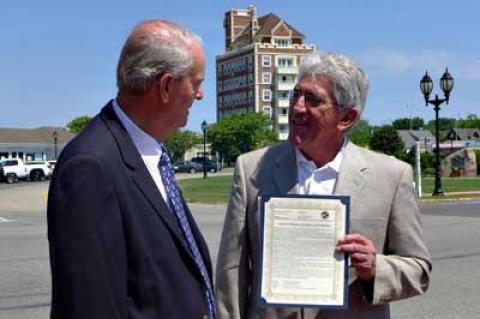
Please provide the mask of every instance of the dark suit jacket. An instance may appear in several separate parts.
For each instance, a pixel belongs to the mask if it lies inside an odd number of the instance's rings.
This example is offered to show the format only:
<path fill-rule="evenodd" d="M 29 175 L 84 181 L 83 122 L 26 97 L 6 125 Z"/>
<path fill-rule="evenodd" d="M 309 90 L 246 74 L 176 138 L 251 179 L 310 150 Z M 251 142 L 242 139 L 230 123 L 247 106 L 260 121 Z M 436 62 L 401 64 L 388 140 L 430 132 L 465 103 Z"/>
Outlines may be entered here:
<path fill-rule="evenodd" d="M 47 214 L 52 278 L 52 299 L 51 318 L 72 319 L 85 319 L 134 318 L 150 319 L 167 318 L 171 319 L 200 318 L 208 311 L 202 278 L 185 243 L 175 218 L 170 212 L 133 143 L 109 103 L 76 138 L 69 143 L 61 154 L 50 185 Z M 187 207 L 186 213 L 211 277 L 211 263 L 207 247 Z"/>

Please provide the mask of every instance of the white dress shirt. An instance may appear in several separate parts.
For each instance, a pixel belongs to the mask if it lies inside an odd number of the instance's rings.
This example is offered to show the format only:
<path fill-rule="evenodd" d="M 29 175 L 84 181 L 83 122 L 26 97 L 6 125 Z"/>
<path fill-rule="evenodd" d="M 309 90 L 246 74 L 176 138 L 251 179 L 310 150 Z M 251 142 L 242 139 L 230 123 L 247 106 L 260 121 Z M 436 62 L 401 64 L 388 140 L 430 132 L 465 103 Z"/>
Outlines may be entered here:
<path fill-rule="evenodd" d="M 295 147 L 298 182 L 298 189 L 300 194 L 319 195 L 332 195 L 334 191 L 339 171 L 342 161 L 344 150 L 349 140 L 344 139 L 342 146 L 333 160 L 318 168 L 314 162 L 307 159 L 299 149 Z"/>
<path fill-rule="evenodd" d="M 112 103 L 114 111 L 119 118 L 122 124 L 131 138 L 139 153 L 146 167 L 160 192 L 164 200 L 168 203 L 168 197 L 160 174 L 158 164 L 159 166 L 160 157 L 162 153 L 161 144 L 136 125 L 123 111 L 120 107 L 116 99 L 114 99 Z"/>

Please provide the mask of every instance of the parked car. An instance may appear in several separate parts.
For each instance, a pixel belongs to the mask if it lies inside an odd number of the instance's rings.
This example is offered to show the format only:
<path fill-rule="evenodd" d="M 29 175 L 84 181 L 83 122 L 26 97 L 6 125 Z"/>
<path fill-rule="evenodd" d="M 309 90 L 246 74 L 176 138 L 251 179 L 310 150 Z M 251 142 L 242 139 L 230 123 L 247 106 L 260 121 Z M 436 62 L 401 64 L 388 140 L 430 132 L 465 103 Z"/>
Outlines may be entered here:
<path fill-rule="evenodd" d="M 52 175 L 57 161 L 55 160 L 50 160 L 46 162 L 47 164 L 47 166 L 50 171 L 50 175 Z"/>
<path fill-rule="evenodd" d="M 23 161 L 19 158 L 15 158 L 11 159 L 7 159 L 0 161 L 0 181 L 4 181 L 9 184 L 17 182 L 20 179 L 27 179 L 29 173 Z"/>
<path fill-rule="evenodd" d="M 199 164 L 194 162 L 186 161 L 184 162 L 177 162 L 173 164 L 173 168 L 175 172 L 183 172 L 194 173 L 202 171 L 203 167 Z"/>
<path fill-rule="evenodd" d="M 41 161 L 32 161 L 24 163 L 27 169 L 29 179 L 33 181 L 41 181 L 51 177 L 53 171 L 49 169 L 47 162 Z"/>
<path fill-rule="evenodd" d="M 206 170 L 210 172 L 217 172 L 219 169 L 216 162 L 211 160 L 207 159 L 205 164 L 206 166 Z M 203 171 L 203 166 L 204 158 L 202 157 L 195 157 L 191 159 L 191 162 L 197 163 L 201 165 L 202 166 L 201 170 Z"/>

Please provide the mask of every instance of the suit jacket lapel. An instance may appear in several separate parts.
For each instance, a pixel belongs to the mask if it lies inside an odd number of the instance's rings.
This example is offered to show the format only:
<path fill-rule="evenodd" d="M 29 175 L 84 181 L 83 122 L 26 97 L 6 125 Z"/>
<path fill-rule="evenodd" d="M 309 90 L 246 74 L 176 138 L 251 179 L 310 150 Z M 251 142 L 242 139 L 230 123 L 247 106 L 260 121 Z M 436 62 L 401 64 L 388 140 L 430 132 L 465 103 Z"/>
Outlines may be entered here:
<path fill-rule="evenodd" d="M 352 208 L 358 198 L 359 193 L 363 187 L 369 174 L 368 166 L 357 146 L 349 141 L 344 151 L 342 162 L 336 184 L 334 194 L 341 195 L 349 195 Z"/>
<path fill-rule="evenodd" d="M 171 230 L 181 243 L 187 253 L 191 256 L 190 252 L 184 240 L 181 231 L 178 226 L 176 219 L 165 202 L 150 174 L 144 164 L 133 142 L 119 120 L 114 111 L 110 102 L 102 109 L 101 116 L 110 131 L 115 139 L 125 164 L 131 171 L 131 175 L 134 183 L 139 189 L 150 203 L 158 215 Z"/>
<path fill-rule="evenodd" d="M 281 194 L 293 193 L 292 194 L 298 193 L 298 186 L 297 181 L 298 181 L 296 160 L 295 151 L 294 147 L 289 143 L 284 143 L 281 149 L 281 151 L 275 162 L 275 167 L 272 173 L 275 184 L 280 195 Z"/>

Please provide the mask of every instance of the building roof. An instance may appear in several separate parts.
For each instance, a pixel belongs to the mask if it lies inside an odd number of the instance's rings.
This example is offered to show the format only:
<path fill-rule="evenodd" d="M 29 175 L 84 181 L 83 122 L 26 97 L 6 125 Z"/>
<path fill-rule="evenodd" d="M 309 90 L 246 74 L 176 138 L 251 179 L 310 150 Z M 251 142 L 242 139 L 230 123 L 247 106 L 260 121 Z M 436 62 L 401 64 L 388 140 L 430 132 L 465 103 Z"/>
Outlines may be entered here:
<path fill-rule="evenodd" d="M 41 128 L 30 129 L 8 128 L 0 128 L 0 143 L 22 144 L 25 143 L 52 144 L 54 143 L 53 132 L 56 131 L 57 133 L 57 144 L 64 144 L 70 141 L 75 135 L 64 128 L 54 127 L 39 127 Z"/>
<path fill-rule="evenodd" d="M 293 27 L 284 21 L 276 15 L 272 13 L 270 13 L 264 16 L 263 16 L 258 19 L 259 30 L 257 34 L 257 35 L 268 36 L 272 34 L 272 30 L 280 23 L 283 22 L 292 32 L 292 36 L 297 37 L 303 37 L 305 36 Z"/>
<path fill-rule="evenodd" d="M 420 146 L 421 145 L 423 148 L 425 143 L 430 145 L 435 143 L 435 138 L 431 132 L 427 130 L 397 130 L 397 132 L 400 137 L 404 143 L 405 147 L 405 149 L 409 149 L 413 146 L 414 146 L 417 141 L 421 142 Z"/>
<path fill-rule="evenodd" d="M 283 22 L 292 32 L 292 37 L 299 37 L 304 38 L 304 35 L 273 13 L 268 14 L 258 18 L 258 25 L 259 29 L 255 35 L 258 36 L 272 36 L 272 30 L 276 27 Z M 237 39 L 243 38 L 245 36 L 251 34 L 251 24 L 248 24 L 236 38 Z"/>
<path fill-rule="evenodd" d="M 480 129 L 470 128 L 451 128 L 447 134 L 446 137 L 448 139 L 463 140 L 478 139 L 480 136 Z"/>

